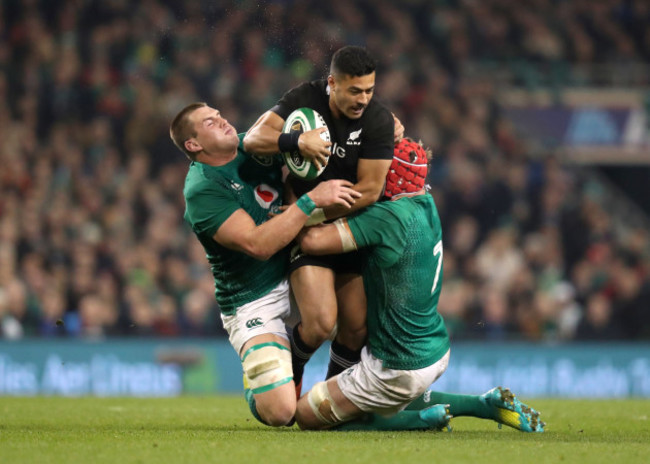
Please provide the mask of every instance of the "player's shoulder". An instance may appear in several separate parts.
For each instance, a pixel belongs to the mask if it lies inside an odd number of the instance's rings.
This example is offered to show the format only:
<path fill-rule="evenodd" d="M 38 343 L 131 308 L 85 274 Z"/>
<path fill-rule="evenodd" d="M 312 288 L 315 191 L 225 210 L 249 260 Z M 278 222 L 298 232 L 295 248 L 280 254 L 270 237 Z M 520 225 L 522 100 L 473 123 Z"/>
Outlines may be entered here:
<path fill-rule="evenodd" d="M 222 170 L 217 167 L 210 166 L 199 162 L 192 162 L 188 170 L 185 181 L 183 192 L 186 199 L 198 197 L 207 194 L 213 195 L 222 190 L 223 176 Z"/>
<path fill-rule="evenodd" d="M 307 107 L 312 108 L 322 114 L 328 110 L 328 98 L 325 81 L 311 81 L 302 83 L 286 92 L 278 102 L 271 110 L 286 120 L 292 111 L 301 107 Z"/>
<path fill-rule="evenodd" d="M 406 196 L 392 201 L 387 200 L 377 202 L 369 207 L 377 210 L 374 214 L 389 214 L 395 217 L 399 221 L 408 222 L 408 218 L 412 216 L 415 210 L 422 209 L 430 209 L 434 203 L 431 195 Z"/>
<path fill-rule="evenodd" d="M 376 98 L 373 98 L 368 105 L 364 114 L 365 123 L 368 124 L 394 124 L 394 121 L 392 113 L 385 104 Z"/>
<path fill-rule="evenodd" d="M 378 217 L 386 219 L 390 216 L 396 215 L 395 211 L 399 211 L 394 202 L 390 201 L 384 201 L 380 200 L 370 205 L 366 208 L 360 211 L 357 215 L 363 219 L 365 217 L 369 218 Z"/>
<path fill-rule="evenodd" d="M 204 170 L 205 165 L 198 162 L 191 162 L 188 169 L 185 179 L 184 189 L 183 191 L 186 198 L 189 198 L 194 196 L 203 189 L 208 182 Z"/>
<path fill-rule="evenodd" d="M 326 95 L 326 91 L 327 83 L 324 79 L 317 80 L 304 82 L 294 87 L 287 92 L 289 94 L 296 95 L 300 95 L 310 97 L 318 97 Z"/>
<path fill-rule="evenodd" d="M 399 209 L 408 209 L 429 208 L 434 205 L 433 197 L 427 193 L 425 194 L 415 195 L 409 196 L 407 195 L 393 201 L 389 201 L 385 203 L 391 203 L 395 206 L 392 206 Z"/>
<path fill-rule="evenodd" d="M 391 112 L 381 99 L 377 97 L 373 97 L 368 105 L 368 110 L 371 110 L 377 112 L 392 114 Z"/>

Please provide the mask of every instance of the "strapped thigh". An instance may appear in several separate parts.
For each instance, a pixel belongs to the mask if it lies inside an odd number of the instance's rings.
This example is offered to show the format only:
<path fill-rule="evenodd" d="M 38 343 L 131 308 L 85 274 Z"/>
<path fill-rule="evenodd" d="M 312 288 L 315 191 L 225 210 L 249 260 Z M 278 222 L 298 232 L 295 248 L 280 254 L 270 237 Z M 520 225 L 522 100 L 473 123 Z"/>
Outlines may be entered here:
<path fill-rule="evenodd" d="M 250 347 L 244 354 L 242 358 L 242 366 L 250 388 L 253 394 L 263 393 L 290 382 L 293 378 L 291 355 L 290 349 L 276 342 L 265 342 Z"/>
<path fill-rule="evenodd" d="M 333 425 L 348 421 L 357 415 L 350 413 L 346 413 L 334 402 L 325 381 L 320 381 L 312 388 L 308 394 L 308 402 L 315 416 L 324 424 Z"/>

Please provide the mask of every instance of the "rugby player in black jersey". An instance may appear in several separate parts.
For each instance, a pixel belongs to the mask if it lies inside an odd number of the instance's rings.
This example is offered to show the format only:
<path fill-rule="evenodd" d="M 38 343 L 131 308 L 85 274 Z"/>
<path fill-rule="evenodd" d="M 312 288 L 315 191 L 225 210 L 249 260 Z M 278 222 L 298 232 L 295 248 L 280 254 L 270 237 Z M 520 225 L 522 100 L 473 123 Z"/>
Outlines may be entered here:
<path fill-rule="evenodd" d="M 353 188 L 362 194 L 351 210 L 337 207 L 316 210 L 312 215 L 311 224 L 333 219 L 370 205 L 379 199 L 393 155 L 394 142 L 402 137 L 404 130 L 401 124 L 384 105 L 374 99 L 376 61 L 363 47 L 345 46 L 333 54 L 329 76 L 325 79 L 304 83 L 288 91 L 273 108 L 263 114 L 248 132 L 243 141 L 246 151 L 257 154 L 269 154 L 299 150 L 304 157 L 319 165 L 327 164 L 326 170 L 313 182 L 290 177 L 291 188 L 297 198 L 317 183 L 330 179 L 345 179 L 354 183 Z M 363 258 L 355 252 L 344 255 L 306 256 L 298 251 L 292 257 L 290 268 L 290 283 L 301 314 L 302 322 L 294 328 L 291 340 L 295 384 L 301 383 L 304 366 L 316 349 L 336 332 L 331 348 L 327 379 L 358 362 L 366 333 L 366 301 L 361 274 Z M 302 107 L 312 108 L 322 115 L 328 126 L 331 142 L 322 141 L 320 135 L 324 128 L 304 132 L 298 137 L 282 133 L 283 123 L 292 111 Z"/>

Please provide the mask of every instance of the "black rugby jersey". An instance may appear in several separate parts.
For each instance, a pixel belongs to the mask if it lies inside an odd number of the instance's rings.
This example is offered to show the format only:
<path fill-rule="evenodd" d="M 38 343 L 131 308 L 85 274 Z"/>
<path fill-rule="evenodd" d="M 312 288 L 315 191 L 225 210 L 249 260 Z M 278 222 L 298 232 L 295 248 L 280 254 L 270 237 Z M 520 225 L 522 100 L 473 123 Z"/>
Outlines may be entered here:
<path fill-rule="evenodd" d="M 287 92 L 271 110 L 285 120 L 296 109 L 303 107 L 312 108 L 322 115 L 329 129 L 332 143 L 330 156 L 327 167 L 317 179 L 308 181 L 292 178 L 292 185 L 297 196 L 304 194 L 321 181 L 333 179 L 343 179 L 357 183 L 357 166 L 359 158 L 392 160 L 394 145 L 394 120 L 390 111 L 373 96 L 360 119 L 353 120 L 346 117 L 336 118 L 332 115 L 329 105 L 329 91 L 326 79 L 322 79 L 301 84 Z"/>

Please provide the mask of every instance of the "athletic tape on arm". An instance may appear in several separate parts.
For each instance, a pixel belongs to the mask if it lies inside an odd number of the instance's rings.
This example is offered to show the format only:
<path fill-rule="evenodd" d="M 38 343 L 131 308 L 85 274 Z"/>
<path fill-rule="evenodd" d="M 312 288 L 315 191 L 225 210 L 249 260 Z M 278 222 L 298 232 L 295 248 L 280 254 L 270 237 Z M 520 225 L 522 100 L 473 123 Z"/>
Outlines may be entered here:
<path fill-rule="evenodd" d="M 248 349 L 242 357 L 242 365 L 251 390 L 255 394 L 264 393 L 289 382 L 293 379 L 293 375 L 291 357 L 291 353 L 288 348 L 276 342 L 268 342 L 255 345 Z"/>
<path fill-rule="evenodd" d="M 339 233 L 341 240 L 344 252 L 347 252 L 357 250 L 357 246 L 353 236 L 347 226 L 343 218 L 335 220 L 334 223 Z"/>
<path fill-rule="evenodd" d="M 305 224 L 306 227 L 317 225 L 323 222 L 327 219 L 323 208 L 315 208 L 311 213 L 308 219 Z"/>

